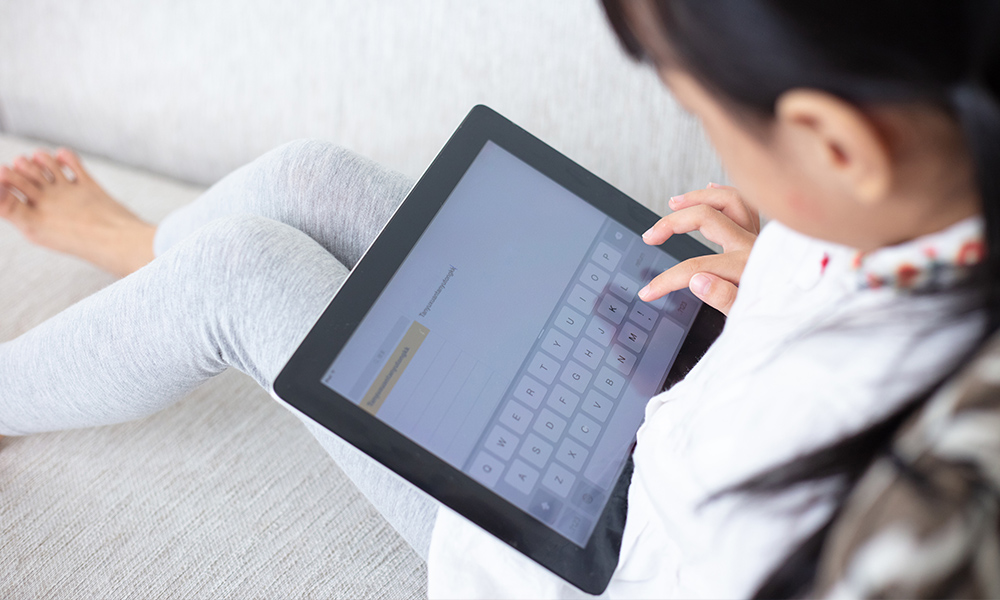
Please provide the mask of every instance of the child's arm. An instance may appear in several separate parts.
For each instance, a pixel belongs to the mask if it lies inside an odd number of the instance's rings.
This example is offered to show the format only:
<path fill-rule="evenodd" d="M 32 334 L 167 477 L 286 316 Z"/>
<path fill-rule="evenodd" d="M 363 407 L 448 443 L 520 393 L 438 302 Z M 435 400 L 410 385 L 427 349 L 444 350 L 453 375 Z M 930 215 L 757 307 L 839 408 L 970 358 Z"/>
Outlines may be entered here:
<path fill-rule="evenodd" d="M 674 212 L 664 217 L 642 236 L 649 245 L 660 245 L 674 234 L 698 230 L 708 239 L 723 246 L 723 253 L 689 259 L 658 275 L 638 295 L 648 302 L 681 288 L 689 287 L 694 294 L 708 304 L 727 314 L 736 298 L 739 282 L 749 254 L 760 228 L 759 216 L 756 210 L 748 206 L 734 187 L 711 184 L 706 188 L 671 198 L 670 205 Z"/>

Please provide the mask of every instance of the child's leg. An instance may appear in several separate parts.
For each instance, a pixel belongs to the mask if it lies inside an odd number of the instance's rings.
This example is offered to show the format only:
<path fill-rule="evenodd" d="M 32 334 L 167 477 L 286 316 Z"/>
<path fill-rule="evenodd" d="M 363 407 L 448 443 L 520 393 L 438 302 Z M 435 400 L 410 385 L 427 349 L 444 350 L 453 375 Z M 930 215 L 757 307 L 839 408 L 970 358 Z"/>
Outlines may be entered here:
<path fill-rule="evenodd" d="M 267 389 L 288 357 L 333 296 L 347 269 L 309 237 L 288 226 L 261 217 L 241 216 L 216 220 L 193 234 L 147 266 L 74 305 L 17 338 L 0 345 L 0 434 L 21 434 L 109 424 L 138 418 L 160 410 L 204 381 L 231 365 L 250 375 Z"/>
<path fill-rule="evenodd" d="M 252 376 L 268 390 L 282 366 L 331 299 L 348 270 L 309 237 L 287 225 L 254 215 L 221 218 L 197 230 L 149 265 L 84 300 L 14 340 L 0 344 L 0 434 L 10 435 L 109 424 L 142 417 L 167 407 L 197 385 L 231 365 Z M 426 555 L 437 506 L 430 499 L 320 427 L 301 417 L 326 449 L 420 554 Z"/>
<path fill-rule="evenodd" d="M 216 218 L 239 214 L 257 215 L 285 223 L 307 234 L 345 265 L 353 266 L 412 186 L 411 180 L 352 152 L 326 142 L 307 140 L 288 143 L 264 155 L 223 178 L 194 202 L 173 212 L 158 227 L 154 246 L 157 256 L 200 227 Z"/>

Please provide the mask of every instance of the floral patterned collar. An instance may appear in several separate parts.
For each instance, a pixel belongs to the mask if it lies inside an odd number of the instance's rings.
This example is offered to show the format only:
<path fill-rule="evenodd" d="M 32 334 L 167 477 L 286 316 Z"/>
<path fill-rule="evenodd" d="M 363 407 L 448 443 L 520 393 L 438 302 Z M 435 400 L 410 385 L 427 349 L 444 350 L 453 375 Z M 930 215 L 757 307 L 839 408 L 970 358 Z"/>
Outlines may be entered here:
<path fill-rule="evenodd" d="M 898 245 L 881 248 L 867 253 L 857 252 L 852 265 L 862 289 L 875 289 L 889 287 L 910 292 L 937 290 L 950 288 L 969 276 L 973 267 L 982 261 L 985 256 L 984 225 L 981 216 L 974 216 L 961 221 L 945 229 Z"/>

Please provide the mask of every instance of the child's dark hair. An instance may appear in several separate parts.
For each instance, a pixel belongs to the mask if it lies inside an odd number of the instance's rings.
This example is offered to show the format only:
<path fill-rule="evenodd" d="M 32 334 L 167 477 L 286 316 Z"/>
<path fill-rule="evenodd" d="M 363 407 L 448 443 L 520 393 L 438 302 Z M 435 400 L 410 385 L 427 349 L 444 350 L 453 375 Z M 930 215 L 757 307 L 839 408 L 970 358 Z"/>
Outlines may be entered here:
<path fill-rule="evenodd" d="M 982 341 L 1000 327 L 1000 2 L 986 0 L 650 0 L 672 58 L 728 107 L 772 119 L 779 95 L 793 88 L 821 89 L 860 106 L 911 102 L 937 106 L 952 116 L 961 127 L 974 165 L 984 218 L 987 254 L 974 281 L 988 318 Z M 772 494 L 803 483 L 829 479 L 840 484 L 834 499 L 841 505 L 862 474 L 885 449 L 906 418 L 923 405 L 950 374 L 885 419 L 853 435 L 759 475 L 733 489 L 739 492 Z M 755 596 L 765 598 L 801 596 L 809 591 L 825 537 L 839 511 L 829 521 L 791 553 L 762 584 Z M 625 5 L 634 0 L 602 0 L 609 19 L 625 50 L 638 61 L 650 58 L 627 23 Z"/>

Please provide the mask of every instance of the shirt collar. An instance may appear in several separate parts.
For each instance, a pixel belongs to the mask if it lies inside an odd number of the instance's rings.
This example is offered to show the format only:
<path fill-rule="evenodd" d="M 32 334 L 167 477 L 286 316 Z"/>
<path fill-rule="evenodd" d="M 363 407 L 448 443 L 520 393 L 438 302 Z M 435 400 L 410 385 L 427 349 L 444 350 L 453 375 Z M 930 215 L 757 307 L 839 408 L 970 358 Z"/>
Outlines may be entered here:
<path fill-rule="evenodd" d="M 853 260 L 853 268 L 859 287 L 863 289 L 875 289 L 888 287 L 911 292 L 936 290 L 951 288 L 969 276 L 973 267 L 981 262 L 985 256 L 984 226 L 982 217 L 977 215 L 963 220 L 940 231 L 896 245 L 880 248 L 867 253 L 857 252 Z"/>

